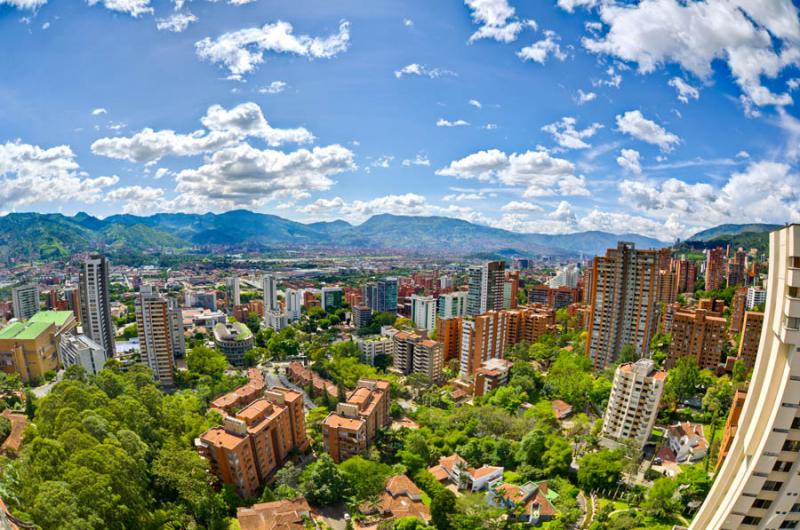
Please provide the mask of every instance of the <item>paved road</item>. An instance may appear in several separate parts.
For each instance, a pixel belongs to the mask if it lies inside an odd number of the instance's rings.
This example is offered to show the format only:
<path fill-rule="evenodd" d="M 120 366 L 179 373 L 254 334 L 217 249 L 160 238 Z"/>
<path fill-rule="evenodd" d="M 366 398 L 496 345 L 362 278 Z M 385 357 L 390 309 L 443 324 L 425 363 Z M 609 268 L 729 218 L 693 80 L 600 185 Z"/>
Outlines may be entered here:
<path fill-rule="evenodd" d="M 63 369 L 57 373 L 57 374 L 55 379 L 49 383 L 33 388 L 32 392 L 37 398 L 41 398 L 47 395 L 58 382 L 62 379 L 63 375 Z"/>
<path fill-rule="evenodd" d="M 303 395 L 305 407 L 311 409 L 316 407 L 315 403 L 309 398 L 304 390 L 298 386 L 290 382 L 280 370 L 278 374 L 273 373 L 272 368 L 264 370 L 265 380 L 268 388 L 272 388 L 276 386 L 282 386 L 299 392 Z"/>

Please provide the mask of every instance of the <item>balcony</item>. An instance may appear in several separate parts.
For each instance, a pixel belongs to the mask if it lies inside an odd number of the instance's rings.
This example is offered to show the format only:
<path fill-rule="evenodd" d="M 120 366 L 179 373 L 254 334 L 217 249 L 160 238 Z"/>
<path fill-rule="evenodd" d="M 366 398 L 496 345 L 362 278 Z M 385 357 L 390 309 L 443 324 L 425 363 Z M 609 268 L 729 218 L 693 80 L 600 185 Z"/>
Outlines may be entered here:
<path fill-rule="evenodd" d="M 800 287 L 800 267 L 796 267 L 790 266 L 787 271 L 786 279 L 787 283 L 790 287 Z"/>
<path fill-rule="evenodd" d="M 786 296 L 785 300 L 784 311 L 785 316 L 797 319 L 800 318 L 800 298 L 790 296 Z"/>

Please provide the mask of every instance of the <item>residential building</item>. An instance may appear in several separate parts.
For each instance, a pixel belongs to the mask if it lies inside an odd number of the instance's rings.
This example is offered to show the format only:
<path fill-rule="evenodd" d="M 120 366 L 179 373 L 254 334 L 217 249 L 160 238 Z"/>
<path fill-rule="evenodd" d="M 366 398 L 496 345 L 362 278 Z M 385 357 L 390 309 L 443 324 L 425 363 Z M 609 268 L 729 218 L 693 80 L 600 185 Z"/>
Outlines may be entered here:
<path fill-rule="evenodd" d="M 206 309 L 210 311 L 217 311 L 217 297 L 216 292 L 212 290 L 213 291 L 186 291 L 184 294 L 184 305 L 187 307 L 194 307 Z"/>
<path fill-rule="evenodd" d="M 725 318 L 710 315 L 705 309 L 680 309 L 673 314 L 671 329 L 672 337 L 669 349 L 669 356 L 666 364 L 668 369 L 674 367 L 679 358 L 690 356 L 696 360 L 699 367 L 715 371 L 722 360 L 723 346 L 727 339 L 726 330 L 727 323 Z"/>
<path fill-rule="evenodd" d="M 300 319 L 302 313 L 303 299 L 303 290 L 290 288 L 285 289 L 286 310 L 287 316 L 290 322 L 294 322 Z"/>
<path fill-rule="evenodd" d="M 723 287 L 724 273 L 723 263 L 724 251 L 720 246 L 706 251 L 705 280 L 705 290 L 718 290 Z"/>
<path fill-rule="evenodd" d="M 73 332 L 78 325 L 71 311 L 40 311 L 24 322 L 18 321 L 7 325 L 0 330 L 0 369 L 9 374 L 18 374 L 23 383 L 30 383 L 34 381 L 42 381 L 46 372 L 59 370 L 58 348 L 63 337 Z"/>
<path fill-rule="evenodd" d="M 484 362 L 492 358 L 502 357 L 506 347 L 508 315 L 506 311 L 490 311 L 483 314 L 464 319 L 462 323 L 462 330 L 459 375 L 463 378 L 470 378 L 477 368 L 482 366 Z"/>
<path fill-rule="evenodd" d="M 385 336 L 368 336 L 366 337 L 357 337 L 355 341 L 361 353 L 362 362 L 370 365 L 374 365 L 375 357 L 381 355 L 391 355 L 393 350 L 392 338 Z"/>
<path fill-rule="evenodd" d="M 227 311 L 231 312 L 235 306 L 241 305 L 240 278 L 235 276 L 226 279 L 226 295 Z"/>
<path fill-rule="evenodd" d="M 547 284 L 550 288 L 569 287 L 577 287 L 582 273 L 576 264 L 570 264 L 563 267 L 557 272 L 556 276 L 549 280 Z"/>
<path fill-rule="evenodd" d="M 412 368 L 412 372 L 426 375 L 431 382 L 441 382 L 443 375 L 443 357 L 441 344 L 435 341 L 428 339 L 419 339 L 414 346 L 414 354 Z"/>
<path fill-rule="evenodd" d="M 442 318 L 437 318 L 436 333 L 436 339 L 442 346 L 443 359 L 445 363 L 453 359 L 459 359 L 461 352 L 461 344 L 463 317 L 458 317 Z"/>
<path fill-rule="evenodd" d="M 504 467 L 484 465 L 479 468 L 471 468 L 464 459 L 457 454 L 444 457 L 440 457 L 439 464 L 427 469 L 439 482 L 450 482 L 460 490 L 466 490 L 474 492 L 485 490 L 493 485 L 498 484 L 503 478 Z"/>
<path fill-rule="evenodd" d="M 741 248 L 736 251 L 733 254 L 726 264 L 726 283 L 727 287 L 732 287 L 745 284 L 747 280 L 746 269 L 746 252 Z"/>
<path fill-rule="evenodd" d="M 264 308 L 265 312 L 275 311 L 279 310 L 277 295 L 277 285 L 275 277 L 269 274 L 265 274 L 262 279 L 263 297 Z"/>
<path fill-rule="evenodd" d="M 709 445 L 704 433 L 704 424 L 688 422 L 678 422 L 667 429 L 667 445 L 674 455 L 673 461 L 680 463 L 694 463 L 704 459 L 708 451 Z"/>
<path fill-rule="evenodd" d="M 262 371 L 257 368 L 251 368 L 247 370 L 248 383 L 235 389 L 234 390 L 216 398 L 210 403 L 210 407 L 223 415 L 229 415 L 242 408 L 248 404 L 263 396 L 266 389 L 266 385 Z"/>
<path fill-rule="evenodd" d="M 678 293 L 694 292 L 695 283 L 697 275 L 697 265 L 694 261 L 690 261 L 685 259 L 681 259 L 676 262 L 675 269 L 677 280 L 677 289 Z"/>
<path fill-rule="evenodd" d="M 240 322 L 229 322 L 227 323 L 219 323 L 214 326 L 214 342 L 216 347 L 227 359 L 230 364 L 237 367 L 245 367 L 245 353 L 254 347 L 254 338 L 253 334 L 247 326 Z"/>
<path fill-rule="evenodd" d="M 468 293 L 465 291 L 455 291 L 450 293 L 440 294 L 438 298 L 438 307 L 437 314 L 439 318 L 444 319 L 463 316 L 466 314 L 467 297 Z"/>
<path fill-rule="evenodd" d="M 657 307 L 656 300 L 658 252 L 650 250 L 637 250 L 633 243 L 620 242 L 616 249 L 609 249 L 604 257 L 595 257 L 593 263 L 590 325 L 586 342 L 586 351 L 595 369 L 602 370 L 615 363 L 623 347 L 631 344 L 639 357 L 645 357 L 648 353 L 650 341 L 657 327 Z"/>
<path fill-rule="evenodd" d="M 519 271 L 505 271 L 505 278 L 503 284 L 503 295 L 502 308 L 507 309 L 516 308 L 518 304 L 518 294 L 520 282 Z"/>
<path fill-rule="evenodd" d="M 658 275 L 656 299 L 657 303 L 669 304 L 674 303 L 677 299 L 677 278 L 675 273 L 668 270 L 659 270 Z"/>
<path fill-rule="evenodd" d="M 95 375 L 103 369 L 106 361 L 105 351 L 103 347 L 85 335 L 79 335 L 67 334 L 61 337 L 58 347 L 58 353 L 61 365 L 64 369 L 76 364 L 82 367 L 88 375 Z"/>
<path fill-rule="evenodd" d="M 153 372 L 155 380 L 161 385 L 168 388 L 175 387 L 174 374 L 174 364 L 175 356 L 172 337 L 173 329 L 169 303 L 167 298 L 158 294 L 149 286 L 143 285 L 135 302 L 136 320 L 140 345 L 141 361 L 149 367 Z"/>
<path fill-rule="evenodd" d="M 732 307 L 730 319 L 729 331 L 733 334 L 739 333 L 742 329 L 747 298 L 747 288 L 742 287 L 737 289 L 732 298 Z"/>
<path fill-rule="evenodd" d="M 243 530 L 306 530 L 310 527 L 317 528 L 313 513 L 305 497 L 298 497 L 291 499 L 285 499 L 272 502 L 255 504 L 250 507 L 237 507 L 237 513 L 238 529 Z"/>
<path fill-rule="evenodd" d="M 800 393 L 800 357 L 796 354 L 800 343 L 800 225 L 793 224 L 770 233 L 769 269 L 763 330 L 753 373 L 733 441 L 708 495 L 691 523 L 690 530 L 737 530 L 793 528 L 800 527 L 800 512 L 798 508 L 800 484 L 800 410 L 797 397 Z"/>
<path fill-rule="evenodd" d="M 573 407 L 568 403 L 562 400 L 556 399 L 551 401 L 551 406 L 555 415 L 557 420 L 560 421 L 564 420 L 571 416 L 573 412 Z"/>
<path fill-rule="evenodd" d="M 84 334 L 95 342 L 103 347 L 107 358 L 113 357 L 115 353 L 115 327 L 112 319 L 109 289 L 110 285 L 110 263 L 105 257 L 98 254 L 93 254 L 82 263 L 79 280 L 80 294 L 81 325 Z"/>
<path fill-rule="evenodd" d="M 167 297 L 168 308 L 171 330 L 171 336 L 173 348 L 173 354 L 175 358 L 181 358 L 185 357 L 186 351 L 186 346 L 183 321 L 183 311 L 177 298 Z"/>
<path fill-rule="evenodd" d="M 339 287 L 323 287 L 322 289 L 321 300 L 322 306 L 326 311 L 340 308 L 343 304 L 344 296 L 343 289 Z"/>
<path fill-rule="evenodd" d="M 715 473 L 719 471 L 729 451 L 738 429 L 740 416 L 743 409 L 745 400 L 747 393 L 746 389 L 739 389 L 735 392 L 727 419 L 720 446 L 715 469 Z"/>
<path fill-rule="evenodd" d="M 79 324 L 81 323 L 82 314 L 80 302 L 81 298 L 81 294 L 80 288 L 76 286 L 77 287 L 68 287 L 63 290 L 65 300 L 67 303 L 67 308 L 72 311 Z"/>
<path fill-rule="evenodd" d="M 338 392 L 337 386 L 332 382 L 323 378 L 313 371 L 307 368 L 297 361 L 289 363 L 286 369 L 286 375 L 288 379 L 297 385 L 310 390 L 311 397 L 319 396 L 326 392 L 329 396 L 337 396 Z"/>
<path fill-rule="evenodd" d="M 580 291 L 577 287 L 562 286 L 555 288 L 550 287 L 546 285 L 537 285 L 529 288 L 528 293 L 528 303 L 545 305 L 554 309 L 559 309 L 578 302 L 581 298 Z"/>
<path fill-rule="evenodd" d="M 490 488 L 486 496 L 487 504 L 493 507 L 505 509 L 508 514 L 508 521 L 526 523 L 535 526 L 553 519 L 557 513 L 555 503 L 559 496 L 555 491 L 549 488 L 546 481 L 539 482 L 528 482 L 520 486 L 509 483 L 499 483 Z"/>
<path fill-rule="evenodd" d="M 428 331 L 434 329 L 436 322 L 436 299 L 432 296 L 423 296 L 415 294 L 411 296 L 412 310 L 412 321 L 417 329 Z"/>
<path fill-rule="evenodd" d="M 508 347 L 522 342 L 526 342 L 532 344 L 536 342 L 546 334 L 554 329 L 555 323 L 555 312 L 552 308 L 536 304 L 531 304 L 515 309 L 504 311 L 507 319 L 506 334 L 506 343 Z"/>
<path fill-rule="evenodd" d="M 405 517 L 413 517 L 428 523 L 431 519 L 430 511 L 422 500 L 422 491 L 405 475 L 396 475 L 387 479 L 384 491 L 380 495 L 376 504 L 366 503 L 361 508 L 363 513 L 368 516 L 379 515 L 382 519 L 380 528 L 392 521 Z"/>
<path fill-rule="evenodd" d="M 618 442 L 632 441 L 642 448 L 648 439 L 657 416 L 659 404 L 666 378 L 666 371 L 655 369 L 653 361 L 649 359 L 641 359 L 633 363 L 620 364 L 616 369 L 608 404 L 604 415 L 602 433 L 605 438 Z"/>
<path fill-rule="evenodd" d="M 755 287 L 751 287 L 747 289 L 747 296 L 746 307 L 748 311 L 751 311 L 758 306 L 763 306 L 766 302 L 766 291 Z"/>
<path fill-rule="evenodd" d="M 480 265 L 467 267 L 468 281 L 468 293 L 466 313 L 469 317 L 495 310 L 502 310 L 503 304 L 505 261 L 493 261 Z"/>
<path fill-rule="evenodd" d="M 513 362 L 500 358 L 493 358 L 484 362 L 481 367 L 475 370 L 474 389 L 474 395 L 477 397 L 485 394 L 508 383 L 510 375 L 510 371 L 513 366 Z"/>
<path fill-rule="evenodd" d="M 391 424 L 391 418 L 389 414 L 390 394 L 390 383 L 382 380 L 362 379 L 358 381 L 356 389 L 350 393 L 346 401 L 338 403 L 335 412 L 330 413 L 322 423 L 323 441 L 324 448 L 337 464 L 352 456 L 364 453 L 369 445 L 374 442 L 379 430 Z"/>
<path fill-rule="evenodd" d="M 747 311 L 745 314 L 738 352 L 738 359 L 743 361 L 748 370 L 753 370 L 756 364 L 756 358 L 759 351 L 759 346 L 761 338 L 765 314 L 759 312 Z"/>
<path fill-rule="evenodd" d="M 364 305 L 357 305 L 352 307 L 351 311 L 352 319 L 352 324 L 356 329 L 360 329 L 369 325 L 372 319 L 372 312 L 368 306 Z"/>
<path fill-rule="evenodd" d="M 398 306 L 398 279 L 394 277 L 379 280 L 375 282 L 370 282 L 364 285 L 362 292 L 363 302 L 375 312 L 389 312 L 396 313 Z"/>
<path fill-rule="evenodd" d="M 266 311 L 265 315 L 264 324 L 265 326 L 274 330 L 279 331 L 285 328 L 289 325 L 289 317 L 287 313 L 279 310 L 273 311 Z"/>
<path fill-rule="evenodd" d="M 40 305 L 40 296 L 38 284 L 33 283 L 12 288 L 12 304 L 14 317 L 20 320 L 27 320 L 39 311 Z"/>

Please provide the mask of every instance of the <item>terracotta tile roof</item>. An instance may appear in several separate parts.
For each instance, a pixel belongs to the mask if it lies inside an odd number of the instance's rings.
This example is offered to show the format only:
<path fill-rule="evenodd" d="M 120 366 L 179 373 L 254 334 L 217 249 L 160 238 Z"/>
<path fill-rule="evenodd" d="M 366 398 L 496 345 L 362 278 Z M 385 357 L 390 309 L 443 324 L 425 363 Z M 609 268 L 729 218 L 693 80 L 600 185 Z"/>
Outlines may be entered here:
<path fill-rule="evenodd" d="M 485 465 L 477 469 L 471 469 L 468 471 L 470 476 L 474 479 L 478 479 L 490 475 L 499 471 L 502 472 L 504 468 L 502 467 L 498 467 Z"/>
<path fill-rule="evenodd" d="M 202 434 L 200 438 L 205 442 L 216 447 L 222 447 L 231 450 L 236 448 L 243 443 L 247 443 L 248 439 L 243 437 L 239 437 L 226 431 L 221 427 L 214 427 Z"/>
<path fill-rule="evenodd" d="M 355 419 L 347 418 L 336 413 L 332 413 L 327 416 L 323 422 L 323 425 L 336 429 L 340 428 L 355 431 L 357 431 L 365 425 L 365 421 L 361 419 Z"/>
<path fill-rule="evenodd" d="M 0 447 L 0 453 L 5 453 L 18 454 L 22 444 L 22 435 L 28 423 L 27 417 L 21 413 L 12 412 L 10 409 L 6 409 L 0 415 L 7 418 L 11 423 L 11 431 L 9 435 Z"/>
<path fill-rule="evenodd" d="M 466 468 L 467 464 L 465 460 L 457 454 L 455 454 L 445 457 L 441 457 L 438 464 L 448 472 L 452 472 L 458 464 Z"/>
<path fill-rule="evenodd" d="M 564 401 L 556 399 L 551 402 L 552 407 L 558 419 L 561 419 L 568 415 L 572 412 L 572 406 Z"/>
<path fill-rule="evenodd" d="M 429 467 L 428 470 L 434 477 L 437 481 L 442 482 L 449 478 L 447 471 L 440 465 L 434 465 L 436 466 Z"/>
<path fill-rule="evenodd" d="M 406 495 L 406 496 L 417 497 L 421 496 L 421 490 L 405 475 L 396 475 L 388 479 L 385 488 L 387 492 L 393 496 Z"/>
<path fill-rule="evenodd" d="M 284 500 L 267 503 L 256 504 L 248 508 L 237 508 L 237 518 L 241 530 L 305 530 L 303 515 L 310 515 L 311 510 L 304 496 L 289 500 Z"/>

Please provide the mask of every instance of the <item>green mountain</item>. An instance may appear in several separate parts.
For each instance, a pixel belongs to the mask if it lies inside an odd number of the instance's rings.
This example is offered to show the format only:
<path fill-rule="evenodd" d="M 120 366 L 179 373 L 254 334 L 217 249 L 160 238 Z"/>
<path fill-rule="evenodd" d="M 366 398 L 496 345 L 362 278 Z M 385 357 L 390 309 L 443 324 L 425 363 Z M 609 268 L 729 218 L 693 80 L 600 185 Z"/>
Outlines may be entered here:
<path fill-rule="evenodd" d="M 769 249 L 769 233 L 782 225 L 770 224 L 725 224 L 699 232 L 684 241 L 687 247 L 700 249 L 718 247 L 723 247 L 730 245 L 734 248 L 742 248 L 746 249 L 755 248 L 762 253 L 767 253 Z"/>
<path fill-rule="evenodd" d="M 781 227 L 781 225 L 771 224 L 764 224 L 755 223 L 751 224 L 723 224 L 697 233 L 687 239 L 688 242 L 701 241 L 705 242 L 713 240 L 719 240 L 735 236 L 746 233 L 767 233 Z"/>
<path fill-rule="evenodd" d="M 184 214 L 162 213 L 144 217 L 125 214 L 100 219 L 82 212 L 70 218 L 59 214 L 10 214 L 0 218 L 0 259 L 10 256 L 23 256 L 33 258 L 54 258 L 67 256 L 75 252 L 99 249 L 129 253 L 161 249 L 178 250 L 196 247 L 211 249 L 220 247 L 238 251 L 263 251 L 273 249 L 317 249 L 344 248 L 367 252 L 383 251 L 443 255 L 471 255 L 501 251 L 509 255 L 552 255 L 599 254 L 616 245 L 618 240 L 633 241 L 640 248 L 660 248 L 666 243 L 635 234 L 616 235 L 604 232 L 587 232 L 561 235 L 521 234 L 446 217 L 423 217 L 382 214 L 374 216 L 363 223 L 355 226 L 343 221 L 323 222 L 305 224 L 270 215 L 240 210 L 217 214 Z"/>

